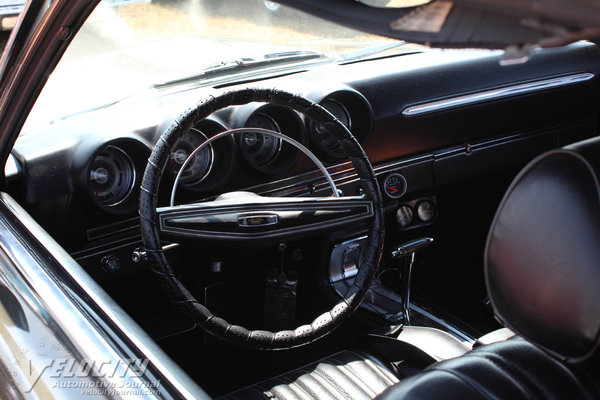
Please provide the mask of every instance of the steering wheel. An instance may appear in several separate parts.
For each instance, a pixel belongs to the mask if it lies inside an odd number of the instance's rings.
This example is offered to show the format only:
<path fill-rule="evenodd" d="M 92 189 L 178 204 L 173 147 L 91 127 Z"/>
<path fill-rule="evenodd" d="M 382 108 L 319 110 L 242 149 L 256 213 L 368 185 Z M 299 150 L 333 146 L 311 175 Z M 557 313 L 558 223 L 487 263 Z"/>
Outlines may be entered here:
<path fill-rule="evenodd" d="M 205 99 L 186 111 L 168 127 L 157 142 L 148 160 L 141 185 L 140 202 L 140 222 L 142 239 L 151 268 L 170 301 L 191 318 L 205 331 L 229 342 L 254 349 L 269 350 L 289 349 L 310 343 L 330 333 L 352 314 L 359 305 L 373 280 L 381 257 L 384 239 L 384 221 L 381 194 L 372 166 L 360 145 L 344 125 L 320 105 L 298 95 L 274 89 L 242 89 Z M 259 240 L 264 237 L 282 239 L 294 236 L 300 232 L 309 233 L 354 224 L 359 221 L 369 221 L 368 239 L 363 259 L 353 284 L 338 303 L 330 310 L 317 317 L 309 324 L 290 330 L 275 332 L 260 330 L 249 330 L 241 326 L 233 325 L 214 315 L 186 289 L 175 274 L 162 248 L 160 234 L 189 238 L 227 240 Z M 157 208 L 158 191 L 160 180 L 173 148 L 182 135 L 199 122 L 216 111 L 234 105 L 244 105 L 253 102 L 264 102 L 289 107 L 318 123 L 324 125 L 350 159 L 360 180 L 363 195 L 350 197 L 265 197 L 245 192 L 238 192 L 222 195 L 213 201 Z"/>

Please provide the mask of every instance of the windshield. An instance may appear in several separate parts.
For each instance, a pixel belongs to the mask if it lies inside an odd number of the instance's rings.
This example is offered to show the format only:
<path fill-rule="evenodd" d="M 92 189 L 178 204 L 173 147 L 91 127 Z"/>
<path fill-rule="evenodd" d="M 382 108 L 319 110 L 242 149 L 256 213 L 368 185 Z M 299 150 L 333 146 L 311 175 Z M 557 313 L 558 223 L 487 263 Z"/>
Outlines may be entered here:
<path fill-rule="evenodd" d="M 74 39 L 68 50 L 50 78 L 30 115 L 24 131 L 66 116 L 114 102 L 156 86 L 190 79 L 199 84 L 208 78 L 281 64 L 291 67 L 298 63 L 305 64 L 344 61 L 369 57 L 371 47 L 375 53 L 398 48 L 401 43 L 385 38 L 345 28 L 299 11 L 266 0 L 221 0 L 217 1 L 187 0 L 140 1 L 106 0 L 101 2 Z"/>

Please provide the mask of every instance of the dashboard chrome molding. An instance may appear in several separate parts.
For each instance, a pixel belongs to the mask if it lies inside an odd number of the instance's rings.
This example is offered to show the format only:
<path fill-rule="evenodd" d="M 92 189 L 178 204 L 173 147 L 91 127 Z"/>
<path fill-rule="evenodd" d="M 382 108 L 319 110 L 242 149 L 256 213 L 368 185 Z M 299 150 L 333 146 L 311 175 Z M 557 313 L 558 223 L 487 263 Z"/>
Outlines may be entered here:
<path fill-rule="evenodd" d="M 461 107 L 519 95 L 528 94 L 564 86 L 572 85 L 591 80 L 596 76 L 592 73 L 578 73 L 565 76 L 540 80 L 488 90 L 481 91 L 473 93 L 419 104 L 407 107 L 402 111 L 402 115 L 406 117 L 411 117 L 424 115 Z"/>

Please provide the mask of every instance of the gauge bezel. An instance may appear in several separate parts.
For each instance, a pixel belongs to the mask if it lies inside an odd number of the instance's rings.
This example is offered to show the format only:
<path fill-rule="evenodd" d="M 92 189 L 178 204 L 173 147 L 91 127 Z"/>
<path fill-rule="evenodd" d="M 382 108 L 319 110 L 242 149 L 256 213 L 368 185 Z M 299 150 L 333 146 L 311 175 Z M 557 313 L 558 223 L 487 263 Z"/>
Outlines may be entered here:
<path fill-rule="evenodd" d="M 238 164 L 238 146 L 236 145 L 233 137 L 227 137 L 209 144 L 211 145 L 214 153 L 212 165 L 211 169 L 202 180 L 191 183 L 186 183 L 180 182 L 180 186 L 183 190 L 177 195 L 182 201 L 188 202 L 197 200 L 197 193 L 203 193 L 203 195 L 209 196 L 215 193 L 228 183 Z M 206 118 L 190 129 L 196 129 L 209 138 L 228 129 L 222 123 L 215 120 Z M 166 174 L 169 180 L 169 184 L 172 184 L 176 176 L 173 172 Z"/>
<path fill-rule="evenodd" d="M 106 207 L 116 207 L 124 203 L 132 193 L 137 177 L 137 176 L 134 164 L 130 156 L 122 149 L 113 145 L 107 145 L 102 148 L 94 157 L 91 161 L 88 170 L 88 183 L 90 186 L 90 193 L 96 200 L 100 204 Z M 93 186 L 98 184 L 92 182 L 91 175 L 95 163 L 99 162 L 100 157 L 108 158 L 111 157 L 118 160 L 123 165 L 119 165 L 122 169 L 127 181 L 123 184 L 118 186 L 123 188 L 118 190 L 124 192 L 118 196 L 114 202 L 111 197 L 108 202 L 98 198 L 98 194 L 94 194 Z"/>
<path fill-rule="evenodd" d="M 182 176 L 181 181 L 181 185 L 184 187 L 189 187 L 197 185 L 204 181 L 208 177 L 212 171 L 214 166 L 215 158 L 215 152 L 212 144 L 210 144 L 206 147 L 208 150 L 210 155 L 210 159 L 206 171 L 202 175 L 202 176 L 196 179 L 191 178 Z M 183 135 L 180 141 L 185 139 L 189 135 L 197 135 L 203 138 L 202 142 L 208 140 L 209 136 L 202 131 L 197 127 L 192 127 Z M 171 168 L 171 175 L 176 176 L 179 170 L 175 171 L 175 170 Z M 173 152 L 177 150 L 177 146 L 181 144 L 178 142 L 173 148 Z M 198 146 L 195 146 L 190 153 L 194 151 Z"/>
<path fill-rule="evenodd" d="M 395 172 L 387 175 L 383 178 L 382 183 L 382 189 L 385 195 L 390 198 L 395 200 L 400 198 L 406 193 L 408 186 L 406 178 L 400 173 Z M 403 190 L 397 193 L 390 193 L 387 188 L 387 181 L 393 177 L 398 177 L 402 180 L 403 184 Z"/>
<path fill-rule="evenodd" d="M 246 141 L 246 134 L 242 134 L 239 140 L 239 145 L 241 149 L 243 157 L 250 163 L 260 168 L 266 168 L 274 162 L 280 154 L 282 149 L 282 140 L 280 139 L 264 135 L 260 136 L 265 136 L 270 140 L 274 140 L 273 147 L 268 151 L 272 152 L 266 161 L 259 162 L 256 157 L 251 157 L 248 150 L 249 146 Z M 274 131 L 280 133 L 282 133 L 280 126 L 273 116 L 259 110 L 251 115 L 246 122 L 245 127 L 258 127 Z M 252 120 L 258 118 L 258 117 L 263 118 L 273 126 L 267 127 L 261 127 L 251 123 Z"/>
<path fill-rule="evenodd" d="M 120 139 L 108 141 L 94 146 L 95 150 L 88 156 L 85 165 L 78 169 L 78 174 L 77 185 L 94 206 L 107 213 L 115 215 L 121 215 L 132 214 L 138 209 L 138 197 L 142 174 L 140 173 L 150 153 L 148 147 L 142 142 L 136 139 L 130 138 L 122 138 Z M 130 178 L 127 184 L 127 188 L 126 193 L 113 201 L 101 201 L 96 195 L 97 183 L 91 180 L 90 178 L 94 163 L 101 153 L 108 150 L 120 155 L 126 168 L 130 171 Z M 76 160 L 74 165 L 78 165 Z"/>
<path fill-rule="evenodd" d="M 351 90 L 344 89 L 329 93 L 317 101 L 322 106 L 329 111 L 326 104 L 329 102 L 333 103 L 342 108 L 348 119 L 348 125 L 347 127 L 360 144 L 366 143 L 371 133 L 373 125 L 373 111 L 367 99 L 361 93 Z M 317 132 L 318 126 L 312 121 L 308 119 L 306 127 L 308 132 L 311 145 L 315 150 L 319 157 L 329 162 L 338 162 L 346 159 L 346 156 L 342 149 L 338 146 L 334 148 L 326 148 L 321 137 L 321 134 Z"/>
<path fill-rule="evenodd" d="M 273 125 L 277 128 L 277 132 L 282 133 L 306 146 L 306 134 L 302 120 L 297 112 L 289 108 L 277 105 L 267 104 L 254 109 L 249 114 L 245 114 L 241 124 L 244 127 L 253 127 L 248 124 L 251 119 L 257 115 L 262 115 L 272 121 Z M 292 169 L 300 159 L 302 153 L 292 146 L 279 140 L 276 154 L 267 163 L 261 164 L 257 164 L 253 158 L 248 155 L 242 143 L 243 138 L 241 136 L 234 139 L 240 152 L 241 159 L 250 170 L 263 176 L 275 176 L 280 175 Z"/>

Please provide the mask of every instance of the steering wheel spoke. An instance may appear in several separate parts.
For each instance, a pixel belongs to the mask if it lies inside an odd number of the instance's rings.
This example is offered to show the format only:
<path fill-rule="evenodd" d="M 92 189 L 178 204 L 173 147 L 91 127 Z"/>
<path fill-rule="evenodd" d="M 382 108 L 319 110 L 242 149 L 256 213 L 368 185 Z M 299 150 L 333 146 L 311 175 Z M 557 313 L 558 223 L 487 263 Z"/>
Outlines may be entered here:
<path fill-rule="evenodd" d="M 159 233 L 171 236 L 195 238 L 209 240 L 248 241 L 261 241 L 275 239 L 286 239 L 333 229 L 338 229 L 344 226 L 366 222 L 373 217 L 374 209 L 372 202 L 364 197 L 317 198 L 295 197 L 264 197 L 246 192 L 234 192 L 221 196 L 213 201 L 161 208 L 157 208 Z"/>

